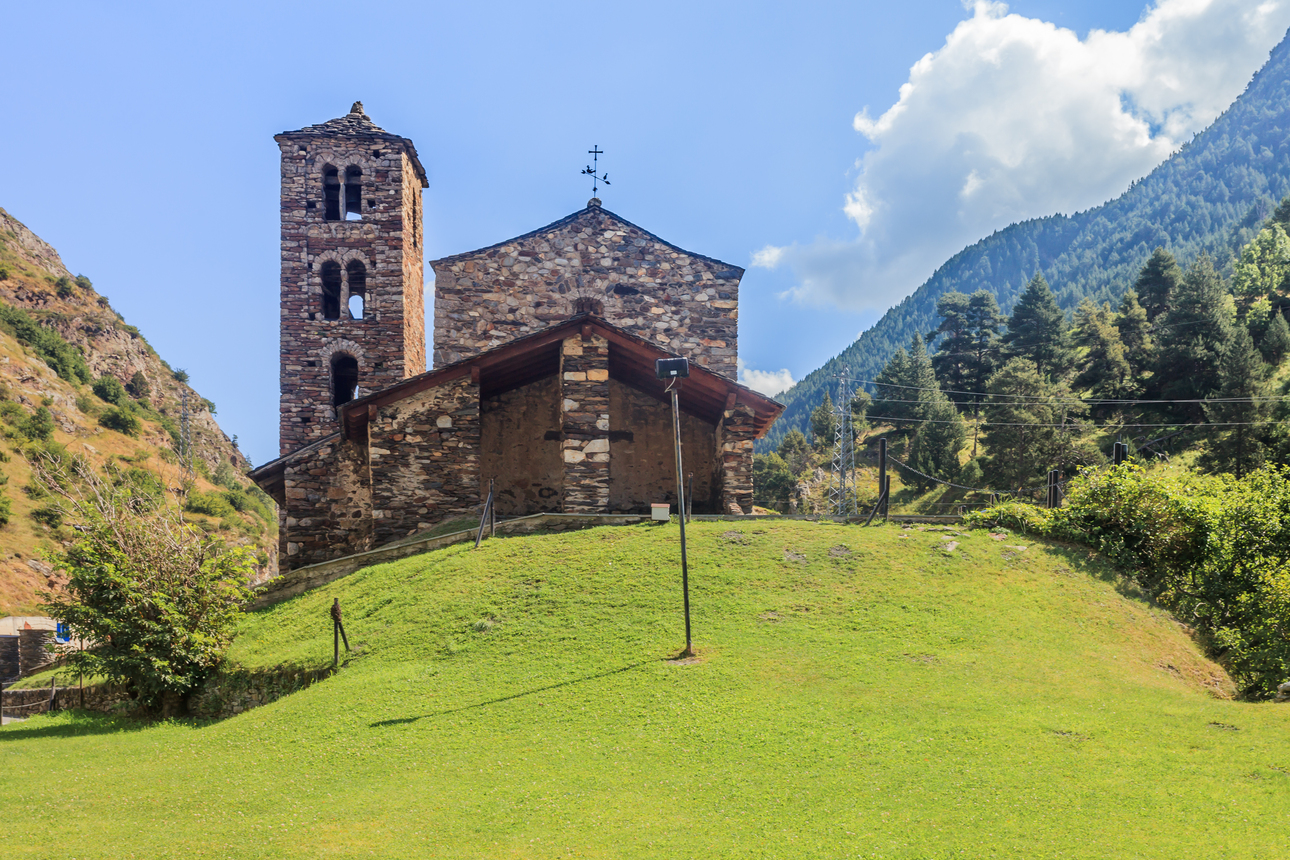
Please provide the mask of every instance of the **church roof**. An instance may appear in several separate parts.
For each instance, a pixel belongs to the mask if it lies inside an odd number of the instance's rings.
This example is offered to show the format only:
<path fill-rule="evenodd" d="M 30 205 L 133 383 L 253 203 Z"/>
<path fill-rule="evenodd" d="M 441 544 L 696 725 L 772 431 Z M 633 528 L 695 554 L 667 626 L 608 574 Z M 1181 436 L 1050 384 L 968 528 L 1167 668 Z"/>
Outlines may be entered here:
<path fill-rule="evenodd" d="M 423 188 L 428 186 L 426 174 L 411 140 L 386 131 L 375 124 L 365 113 L 361 102 L 355 102 L 347 115 L 294 131 L 286 131 L 275 136 L 275 140 L 285 140 L 336 137 L 357 137 L 384 141 L 401 145 L 412 160 L 418 177 L 422 182 Z"/>
<path fill-rule="evenodd" d="M 430 266 L 436 269 L 441 264 L 447 264 L 476 257 L 513 244 L 524 244 L 526 240 L 557 230 L 578 221 L 599 218 L 612 221 L 642 234 L 649 239 L 694 258 L 705 261 L 726 270 L 717 274 L 717 277 L 740 279 L 745 271 L 742 267 L 684 249 L 654 234 L 601 206 L 600 201 L 593 198 L 588 206 L 554 222 L 510 239 L 472 251 L 464 252 L 431 261 Z"/>
<path fill-rule="evenodd" d="M 342 431 L 350 439 L 360 439 L 368 420 L 377 407 L 397 402 L 414 394 L 467 376 L 479 383 L 481 397 L 487 397 L 517 388 L 558 372 L 560 343 L 576 331 L 586 338 L 595 332 L 610 342 L 609 375 L 661 400 L 667 400 L 664 382 L 655 377 L 655 360 L 677 356 L 634 334 L 589 314 L 579 314 L 559 323 L 455 363 L 401 381 L 351 401 L 339 408 Z M 680 387 L 679 403 L 684 411 L 716 424 L 725 410 L 741 404 L 752 408 L 757 438 L 764 434 L 786 406 L 730 378 L 692 363 L 690 375 Z"/>
<path fill-rule="evenodd" d="M 478 381 L 482 398 L 523 386 L 558 372 L 561 341 L 578 331 L 586 338 L 595 333 L 605 338 L 610 343 L 609 364 L 610 376 L 665 402 L 670 398 L 664 391 L 665 383 L 655 377 L 654 360 L 676 356 L 646 340 L 590 314 L 578 314 L 565 321 L 458 362 L 414 376 L 344 404 L 339 408 L 341 431 L 318 440 L 253 470 L 249 476 L 263 488 L 280 485 L 285 464 L 303 453 L 333 441 L 341 434 L 356 441 L 365 438 L 364 429 L 377 408 L 461 378 Z M 727 377 L 691 363 L 690 375 L 680 386 L 678 399 L 682 410 L 715 424 L 726 410 L 741 404 L 752 409 L 757 437 L 762 436 L 786 406 Z"/>

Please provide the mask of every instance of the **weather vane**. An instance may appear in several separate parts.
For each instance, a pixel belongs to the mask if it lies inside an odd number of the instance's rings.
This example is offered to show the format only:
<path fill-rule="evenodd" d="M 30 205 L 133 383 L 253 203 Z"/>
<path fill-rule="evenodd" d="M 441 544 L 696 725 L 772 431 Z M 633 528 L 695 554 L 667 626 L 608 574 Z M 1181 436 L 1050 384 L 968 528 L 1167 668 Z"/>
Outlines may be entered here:
<path fill-rule="evenodd" d="M 597 196 L 598 188 L 598 183 L 602 183 L 607 186 L 611 184 L 608 179 L 607 172 L 602 176 L 598 176 L 598 155 L 605 152 L 598 150 L 598 145 L 593 145 L 593 150 L 587 152 L 593 155 L 593 166 L 587 166 L 582 170 L 580 175 L 591 175 L 593 178 L 593 198 Z"/>

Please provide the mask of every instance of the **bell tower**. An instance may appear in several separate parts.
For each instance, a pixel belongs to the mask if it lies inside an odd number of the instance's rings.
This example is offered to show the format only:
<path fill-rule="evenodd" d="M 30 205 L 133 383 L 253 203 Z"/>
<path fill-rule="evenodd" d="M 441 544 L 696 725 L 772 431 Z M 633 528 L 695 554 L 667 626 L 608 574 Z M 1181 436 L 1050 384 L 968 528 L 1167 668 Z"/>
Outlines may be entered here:
<path fill-rule="evenodd" d="M 421 192 L 428 182 L 412 141 L 376 127 L 357 101 L 346 116 L 275 136 L 281 151 L 280 455 L 284 455 L 338 430 L 337 408 L 345 402 L 426 370 Z"/>

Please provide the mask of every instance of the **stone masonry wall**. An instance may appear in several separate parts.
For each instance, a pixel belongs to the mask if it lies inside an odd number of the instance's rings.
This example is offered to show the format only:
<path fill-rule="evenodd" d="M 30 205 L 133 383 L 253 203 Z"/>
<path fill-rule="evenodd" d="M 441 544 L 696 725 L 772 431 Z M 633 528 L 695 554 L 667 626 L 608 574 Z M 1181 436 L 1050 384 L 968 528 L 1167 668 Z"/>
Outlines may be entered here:
<path fill-rule="evenodd" d="M 520 516 L 561 510 L 564 467 L 561 444 L 560 378 L 556 373 L 544 379 L 488 398 L 481 403 L 481 493 L 486 493 L 486 482 L 490 477 L 495 479 L 495 508 L 498 516 Z"/>
<path fill-rule="evenodd" d="M 610 510 L 616 513 L 650 513 L 650 504 L 666 502 L 675 507 L 677 483 L 671 406 L 618 380 L 610 379 L 610 428 L 612 436 L 613 456 L 610 465 Z M 682 448 L 685 473 L 693 476 L 692 512 L 699 514 L 719 513 L 724 510 L 714 492 L 717 485 L 717 463 L 715 426 L 683 411 L 681 417 Z"/>
<path fill-rule="evenodd" d="M 586 311 L 637 334 L 667 350 L 734 379 L 736 375 L 738 289 L 743 269 L 680 250 L 606 211 L 595 204 L 543 230 L 487 249 L 432 262 L 435 273 L 434 367 L 455 362 Z"/>
<path fill-rule="evenodd" d="M 722 512 L 733 515 L 748 514 L 752 512 L 753 496 L 752 468 L 753 464 L 753 448 L 756 435 L 754 412 L 748 406 L 739 405 L 725 411 L 716 435 L 721 472 L 720 476 Z"/>
<path fill-rule="evenodd" d="M 407 154 L 396 142 L 363 136 L 279 135 L 281 154 L 280 454 L 285 454 L 338 430 L 332 398 L 330 358 L 337 352 L 350 353 L 358 362 L 359 386 L 364 392 L 378 389 L 425 370 L 425 349 L 420 181 Z M 324 220 L 323 169 L 335 165 L 343 178 L 347 165 L 357 165 L 362 171 L 362 221 Z M 343 274 L 340 319 L 323 319 L 320 270 L 325 261 L 337 261 Z M 348 263 L 359 259 L 366 269 L 366 293 L 363 319 L 350 318 Z"/>
<path fill-rule="evenodd" d="M 603 513 L 609 510 L 610 428 L 608 340 L 594 334 L 585 340 L 580 335 L 564 339 L 562 344 L 561 375 L 562 456 L 564 463 L 564 513 Z"/>
<path fill-rule="evenodd" d="M 317 447 L 291 458 L 284 468 L 285 505 L 280 508 L 281 567 L 284 571 L 370 549 L 372 537 L 372 486 L 366 446 L 346 440 L 339 435 Z"/>
<path fill-rule="evenodd" d="M 473 514 L 481 500 L 479 482 L 480 419 L 478 386 L 465 376 L 381 407 L 369 424 L 370 453 L 373 494 L 373 546 L 378 546 L 416 533 L 451 517 Z"/>

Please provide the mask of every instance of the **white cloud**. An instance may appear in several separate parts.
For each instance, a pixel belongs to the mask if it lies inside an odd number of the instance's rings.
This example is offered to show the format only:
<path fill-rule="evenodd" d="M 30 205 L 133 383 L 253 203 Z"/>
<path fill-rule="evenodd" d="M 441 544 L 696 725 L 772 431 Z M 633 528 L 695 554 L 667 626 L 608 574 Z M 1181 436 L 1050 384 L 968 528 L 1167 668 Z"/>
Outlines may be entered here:
<path fill-rule="evenodd" d="M 772 397 L 792 387 L 794 381 L 788 369 L 781 369 L 777 371 L 762 371 L 749 368 L 741 359 L 737 359 L 738 381 L 747 386 L 761 393 Z"/>
<path fill-rule="evenodd" d="M 858 238 L 766 247 L 754 255 L 754 266 L 790 266 L 797 284 L 789 293 L 796 300 L 857 310 L 887 308 L 909 293 L 958 250 L 1010 223 L 1057 212 L 1072 213 L 1112 199 L 1216 118 L 1236 98 L 1290 25 L 1290 0 L 1158 0 L 1128 32 L 1091 31 L 1085 39 L 1049 23 L 1009 13 L 1003 3 L 976 0 L 971 15 L 948 36 L 943 47 L 915 62 L 895 104 L 873 120 L 867 108 L 856 115 L 852 125 L 874 145 L 860 160 L 855 184 L 842 208 L 859 230 Z"/>

